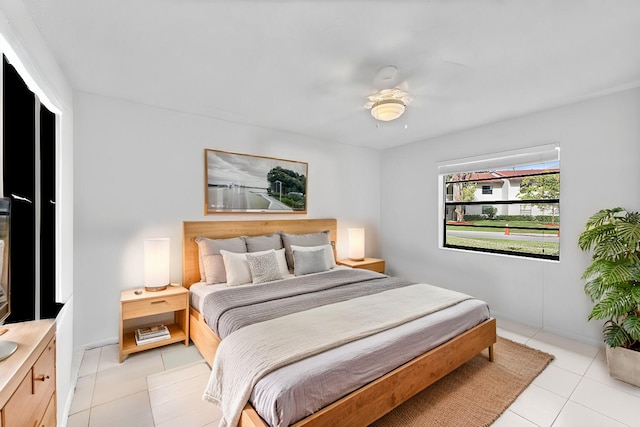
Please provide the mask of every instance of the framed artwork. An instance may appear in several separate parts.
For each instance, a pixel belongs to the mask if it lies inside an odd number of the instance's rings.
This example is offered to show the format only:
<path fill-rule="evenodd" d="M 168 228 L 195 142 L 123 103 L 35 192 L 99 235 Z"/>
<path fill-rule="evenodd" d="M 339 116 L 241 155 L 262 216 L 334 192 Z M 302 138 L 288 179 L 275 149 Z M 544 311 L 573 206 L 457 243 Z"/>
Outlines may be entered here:
<path fill-rule="evenodd" d="M 222 213 L 307 213 L 307 186 L 308 164 L 303 162 L 205 149 L 205 214 Z"/>

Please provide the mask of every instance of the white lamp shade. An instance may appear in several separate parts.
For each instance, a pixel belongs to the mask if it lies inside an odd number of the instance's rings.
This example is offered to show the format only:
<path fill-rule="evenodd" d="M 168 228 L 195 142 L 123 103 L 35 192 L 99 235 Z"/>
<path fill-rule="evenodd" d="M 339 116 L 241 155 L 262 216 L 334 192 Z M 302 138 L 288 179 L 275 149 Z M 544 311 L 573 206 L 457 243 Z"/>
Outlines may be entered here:
<path fill-rule="evenodd" d="M 147 290 L 164 289 L 170 282 L 170 238 L 156 238 L 154 239 L 144 239 L 144 285 Z"/>
<path fill-rule="evenodd" d="M 348 228 L 349 242 L 349 258 L 352 260 L 364 260 L 365 254 L 365 228 Z"/>

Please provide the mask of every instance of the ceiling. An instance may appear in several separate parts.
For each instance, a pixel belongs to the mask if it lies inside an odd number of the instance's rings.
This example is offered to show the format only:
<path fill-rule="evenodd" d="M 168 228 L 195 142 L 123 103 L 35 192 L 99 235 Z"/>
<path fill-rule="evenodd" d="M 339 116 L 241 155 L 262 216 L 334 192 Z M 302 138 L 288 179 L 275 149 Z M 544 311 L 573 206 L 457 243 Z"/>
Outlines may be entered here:
<path fill-rule="evenodd" d="M 254 126 L 275 129 L 348 144 L 383 149 L 594 97 L 640 85 L 640 1 L 634 0 L 369 0 L 365 1 L 327 0 L 23 0 L 73 89 Z M 363 106 L 374 89 L 372 83 L 378 69 L 395 64 L 414 99 L 403 116 L 394 122 L 377 123 Z"/>

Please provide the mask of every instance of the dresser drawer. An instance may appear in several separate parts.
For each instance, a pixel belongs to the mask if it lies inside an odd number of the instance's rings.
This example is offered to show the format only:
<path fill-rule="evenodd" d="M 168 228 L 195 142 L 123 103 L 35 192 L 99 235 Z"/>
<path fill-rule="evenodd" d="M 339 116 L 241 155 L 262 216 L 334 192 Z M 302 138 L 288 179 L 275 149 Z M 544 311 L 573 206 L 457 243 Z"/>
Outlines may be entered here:
<path fill-rule="evenodd" d="M 34 426 L 39 420 L 34 409 L 36 401 L 32 392 L 32 370 L 29 371 L 2 410 L 3 414 L 3 426 Z"/>
<path fill-rule="evenodd" d="M 166 313 L 172 311 L 187 309 L 187 300 L 185 295 L 174 295 L 172 296 L 159 296 L 155 298 L 148 298 L 136 301 L 129 301 L 122 304 L 122 319 L 128 319 L 144 316 Z"/>
<path fill-rule="evenodd" d="M 48 405 L 44 415 L 38 427 L 56 427 L 57 423 L 56 410 L 56 399 L 54 394 L 51 398 Z"/>
<path fill-rule="evenodd" d="M 56 380 L 55 375 L 55 361 L 56 343 L 54 337 L 47 345 L 33 367 L 33 390 L 37 406 L 35 410 L 38 414 L 43 414 L 50 399 L 54 392 Z"/>

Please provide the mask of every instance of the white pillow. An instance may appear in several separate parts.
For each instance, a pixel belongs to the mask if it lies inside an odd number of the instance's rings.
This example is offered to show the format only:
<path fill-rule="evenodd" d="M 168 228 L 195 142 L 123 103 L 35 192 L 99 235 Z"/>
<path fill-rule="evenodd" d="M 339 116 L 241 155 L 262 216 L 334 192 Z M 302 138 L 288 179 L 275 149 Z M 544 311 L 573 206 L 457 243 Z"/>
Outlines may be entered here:
<path fill-rule="evenodd" d="M 246 253 L 235 253 L 224 250 L 220 250 L 223 260 L 226 272 L 226 282 L 228 286 L 233 286 L 240 285 L 252 282 L 251 272 L 246 257 Z"/>
<path fill-rule="evenodd" d="M 333 252 L 333 247 L 329 244 L 324 245 L 316 246 L 301 246 L 291 245 L 292 251 L 313 251 L 323 249 L 327 265 L 329 269 L 335 268 L 336 264 Z"/>
<path fill-rule="evenodd" d="M 248 262 L 246 258 L 247 253 L 235 253 L 224 250 L 220 250 L 223 260 L 226 272 L 227 286 L 234 286 L 248 283 L 252 283 L 253 280 Z M 253 252 L 250 254 L 255 255 L 263 255 L 270 252 L 275 252 L 276 258 L 281 276 L 284 277 L 289 274 L 285 256 L 285 248 L 273 251 L 273 249 L 265 251 Z"/>
<path fill-rule="evenodd" d="M 285 248 L 275 250 L 276 258 L 280 272 L 283 278 L 290 274 L 288 267 L 286 259 Z M 256 254 L 255 252 L 252 254 Z"/>

